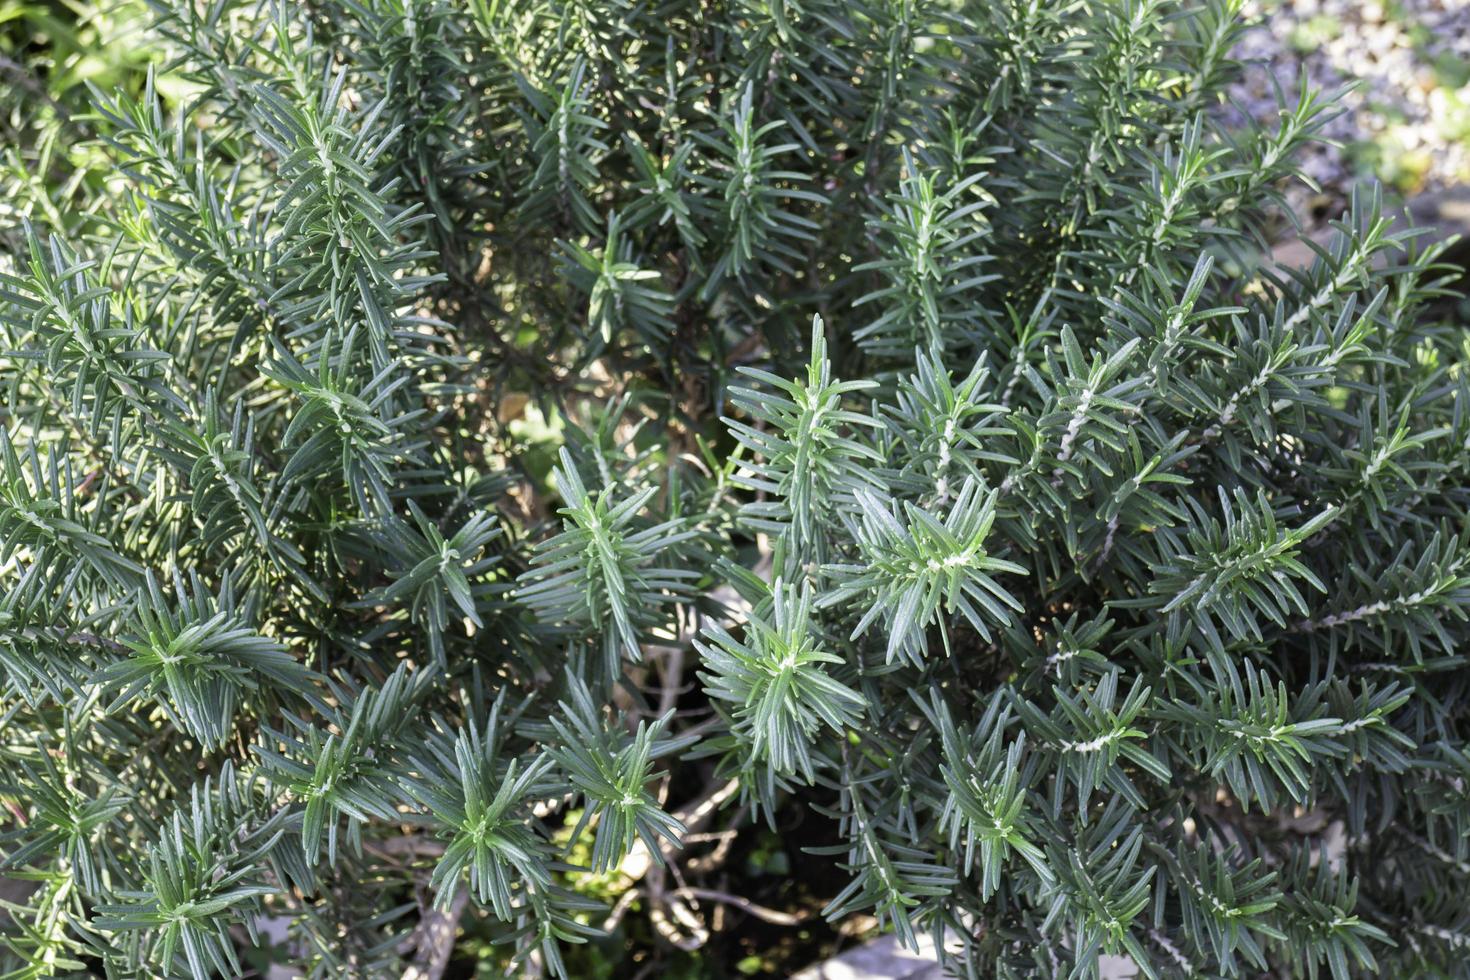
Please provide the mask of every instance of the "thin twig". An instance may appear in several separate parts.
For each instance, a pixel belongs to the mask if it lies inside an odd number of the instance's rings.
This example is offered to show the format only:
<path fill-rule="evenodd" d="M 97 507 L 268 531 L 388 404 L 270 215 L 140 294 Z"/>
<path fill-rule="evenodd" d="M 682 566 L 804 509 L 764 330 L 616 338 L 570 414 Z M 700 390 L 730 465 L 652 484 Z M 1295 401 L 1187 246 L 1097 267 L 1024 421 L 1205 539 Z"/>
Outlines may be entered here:
<path fill-rule="evenodd" d="M 676 896 L 717 902 L 735 907 L 764 921 L 778 925 L 794 926 L 804 922 L 810 917 L 809 913 L 794 914 L 782 912 L 759 905 L 743 897 L 716 890 L 685 886 L 668 893 Z"/>
<path fill-rule="evenodd" d="M 670 647 L 662 668 L 662 687 L 660 698 L 659 716 L 666 715 L 674 709 L 681 690 L 684 656 L 684 649 L 682 645 Z"/>

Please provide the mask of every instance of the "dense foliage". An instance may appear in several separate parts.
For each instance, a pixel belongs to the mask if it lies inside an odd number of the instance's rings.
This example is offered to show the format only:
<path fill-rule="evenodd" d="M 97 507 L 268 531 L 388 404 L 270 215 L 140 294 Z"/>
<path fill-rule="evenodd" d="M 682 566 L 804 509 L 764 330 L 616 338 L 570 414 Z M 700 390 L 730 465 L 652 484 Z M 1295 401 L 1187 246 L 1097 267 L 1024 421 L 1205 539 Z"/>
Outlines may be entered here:
<path fill-rule="evenodd" d="M 1371 193 L 1354 200 L 1310 269 L 1273 268 L 1265 247 L 1294 155 L 1332 110 L 1319 92 L 1286 92 L 1273 126 L 1228 130 L 1217 113 L 1241 23 L 1239 0 L 727 0 L 717 3 L 449 0 L 156 1 L 148 40 L 168 61 L 84 100 L 7 99 L 6 227 L 0 240 L 0 801 L 0 872 L 21 889 L 3 904 L 2 975 L 234 976 L 267 925 L 286 923 L 289 958 L 310 976 L 438 976 L 468 910 L 495 923 L 517 970 L 566 974 L 575 946 L 625 915 L 576 885 L 588 874 L 624 874 L 663 944 L 693 949 L 709 929 L 707 902 L 742 906 L 695 877 L 728 832 L 801 808 L 839 843 L 812 856 L 846 876 L 828 917 L 874 916 L 909 942 L 930 930 L 969 976 L 1095 976 L 1101 955 L 1127 956 L 1147 976 L 1458 974 L 1470 937 L 1470 723 L 1460 643 L 1470 640 L 1470 349 L 1439 301 L 1449 280 L 1436 248 L 1391 223 Z"/>

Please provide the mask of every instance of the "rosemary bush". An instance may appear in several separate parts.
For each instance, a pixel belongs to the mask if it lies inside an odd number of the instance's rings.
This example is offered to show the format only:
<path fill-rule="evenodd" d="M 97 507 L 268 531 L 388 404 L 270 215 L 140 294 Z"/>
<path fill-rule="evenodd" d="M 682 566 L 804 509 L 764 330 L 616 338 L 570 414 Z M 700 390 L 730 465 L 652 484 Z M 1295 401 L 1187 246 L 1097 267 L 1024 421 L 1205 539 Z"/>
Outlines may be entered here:
<path fill-rule="evenodd" d="M 1470 640 L 1470 390 L 1440 247 L 1391 222 L 1371 191 L 1354 200 L 1309 268 L 1276 268 L 1268 250 L 1296 152 L 1333 112 L 1330 96 L 1292 90 L 1269 127 L 1222 124 L 1241 0 L 722 0 L 718 3 L 449 0 L 154 0 L 149 39 L 165 60 L 133 84 L 60 103 L 10 99 L 0 255 L 0 848 L 2 976 L 237 976 L 265 921 L 285 922 L 292 963 L 310 977 L 441 975 L 458 919 L 484 916 L 520 971 L 568 975 L 568 955 L 613 918 L 575 876 L 616 871 L 634 881 L 661 943 L 693 949 L 707 923 L 678 863 L 710 851 L 709 834 L 805 808 L 840 842 L 812 856 L 847 876 L 826 916 L 873 915 L 908 943 L 931 931 L 961 976 L 1096 976 L 1101 955 L 1127 956 L 1145 976 L 1460 975 L 1470 934 L 1470 766 L 1463 644 Z"/>

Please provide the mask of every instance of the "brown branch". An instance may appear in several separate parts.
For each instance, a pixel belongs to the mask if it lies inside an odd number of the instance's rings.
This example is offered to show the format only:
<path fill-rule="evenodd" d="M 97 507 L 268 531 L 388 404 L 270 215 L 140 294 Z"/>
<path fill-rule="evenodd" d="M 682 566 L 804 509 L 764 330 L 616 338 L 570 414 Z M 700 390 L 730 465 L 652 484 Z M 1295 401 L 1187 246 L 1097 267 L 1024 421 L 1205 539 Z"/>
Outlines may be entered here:
<path fill-rule="evenodd" d="M 417 834 L 410 834 L 386 839 L 365 844 L 365 849 L 377 856 L 387 859 L 394 859 L 404 857 L 437 857 L 443 854 L 446 845 L 441 841 L 426 838 Z"/>
<path fill-rule="evenodd" d="M 674 858 L 672 843 L 660 839 L 659 844 L 663 862 L 655 862 L 645 848 L 641 856 L 646 863 L 639 873 L 629 876 L 642 878 L 644 891 L 649 901 L 649 920 L 660 937 L 677 948 L 687 952 L 699 948 L 708 940 L 709 932 L 685 902 L 670 899 L 679 892 L 665 890 L 665 882 Z M 739 780 L 731 779 L 723 784 L 710 786 L 697 798 L 674 813 L 689 833 L 696 832 L 704 828 L 725 801 L 738 790 Z M 628 857 L 633 858 L 644 846 L 640 840 Z"/>
<path fill-rule="evenodd" d="M 467 889 L 461 888 L 455 895 L 447 909 L 431 907 L 423 912 L 419 923 L 405 943 L 405 947 L 411 945 L 415 950 L 415 955 L 402 976 L 402 980 L 441 980 L 453 952 L 460 919 L 468 905 L 469 893 Z"/>

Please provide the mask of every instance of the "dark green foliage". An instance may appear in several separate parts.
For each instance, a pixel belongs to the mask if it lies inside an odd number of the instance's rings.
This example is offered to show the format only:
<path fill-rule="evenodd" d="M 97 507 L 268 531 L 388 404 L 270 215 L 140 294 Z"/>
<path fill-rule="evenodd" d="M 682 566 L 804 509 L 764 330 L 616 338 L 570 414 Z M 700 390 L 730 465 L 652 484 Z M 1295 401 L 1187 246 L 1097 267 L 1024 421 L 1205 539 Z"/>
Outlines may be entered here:
<path fill-rule="evenodd" d="M 1470 755 L 1463 646 L 1470 642 L 1470 346 L 1455 323 L 1441 247 L 1392 222 L 1371 190 L 1353 200 L 1308 268 L 1277 268 L 1266 246 L 1296 154 L 1331 115 L 1321 92 L 1285 93 L 1274 125 L 1229 129 L 1220 108 L 1243 22 L 1238 0 L 620 3 L 412 0 L 322 0 L 304 5 L 154 0 L 147 42 L 163 61 L 88 96 L 57 81 L 67 103 L 8 101 L 0 235 L 0 825 L 0 976 L 238 976 L 267 923 L 286 928 L 288 956 L 310 977 L 431 973 L 435 933 L 462 919 L 506 946 L 510 970 L 577 974 L 572 950 L 627 913 L 647 916 L 652 962 L 708 939 L 698 876 L 749 823 L 824 822 L 831 842 L 803 859 L 839 869 L 827 916 L 871 915 L 910 943 L 930 931 L 968 977 L 1096 976 L 1103 956 L 1129 957 L 1144 976 L 1460 976 L 1470 933 Z M 593 877 L 633 889 L 612 910 L 590 897 Z"/>
<path fill-rule="evenodd" d="M 861 696 L 831 676 L 828 664 L 842 664 L 842 658 L 817 647 L 812 631 L 812 600 L 809 586 L 799 592 L 776 581 L 770 599 L 759 606 L 765 614 L 751 618 L 743 643 L 716 624 L 705 628 L 706 643 L 694 641 L 708 672 L 700 674 L 709 695 L 727 703 L 732 718 L 731 731 L 741 743 L 746 743 L 752 760 L 767 767 L 769 779 L 799 774 L 809 782 L 815 773 L 810 747 L 819 727 L 824 724 L 839 734 L 857 722 L 857 710 L 863 703 Z M 767 782 L 766 799 L 773 797 L 772 784 Z"/>

